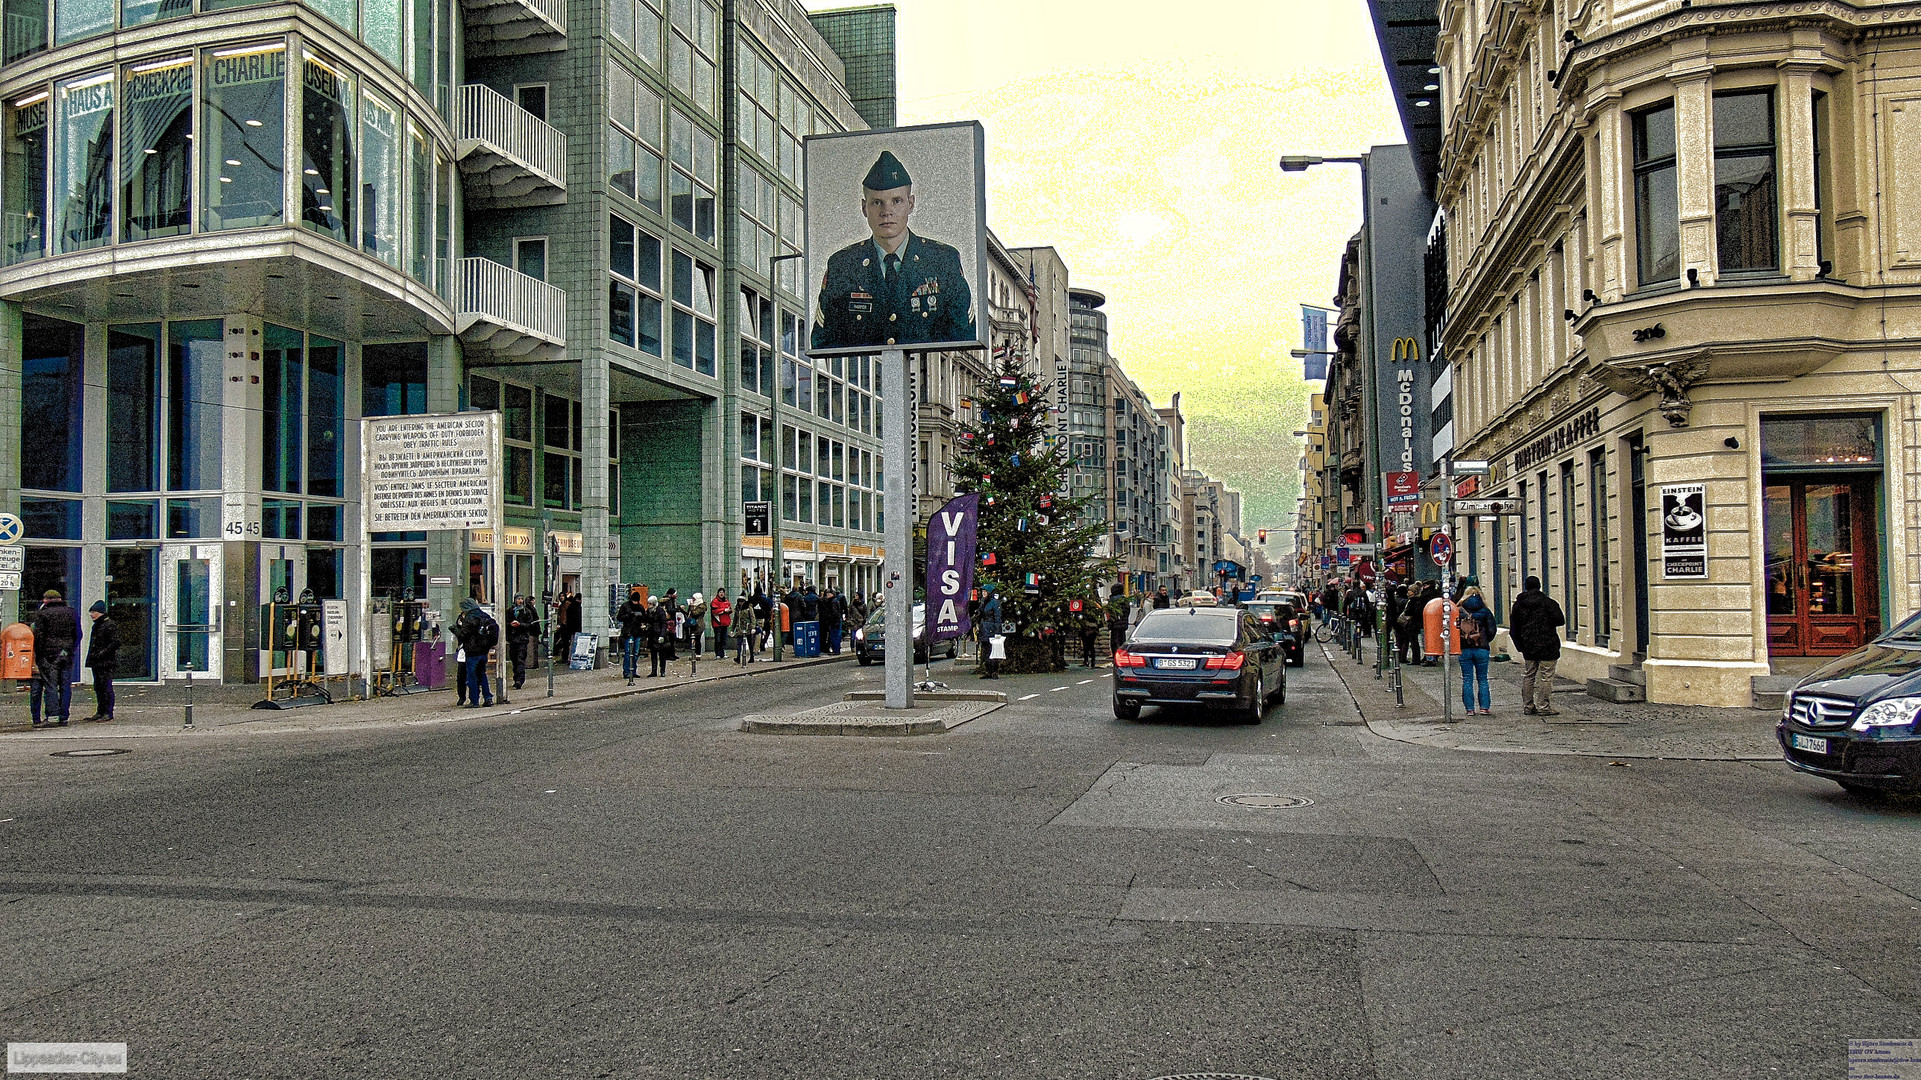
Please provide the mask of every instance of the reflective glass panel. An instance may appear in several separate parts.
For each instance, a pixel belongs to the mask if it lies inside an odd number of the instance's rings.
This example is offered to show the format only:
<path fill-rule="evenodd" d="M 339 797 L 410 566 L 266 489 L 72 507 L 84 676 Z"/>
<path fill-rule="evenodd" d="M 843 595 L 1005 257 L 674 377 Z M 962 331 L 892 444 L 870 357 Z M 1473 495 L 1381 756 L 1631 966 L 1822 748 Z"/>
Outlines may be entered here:
<path fill-rule="evenodd" d="M 344 346 L 340 342 L 317 336 L 310 336 L 307 348 L 308 389 L 307 394 L 307 494 L 337 497 L 345 493 L 342 484 L 345 422 Z"/>
<path fill-rule="evenodd" d="M 345 73 L 326 60 L 308 52 L 304 58 L 302 101 L 302 221 L 310 228 L 343 242 L 351 242 L 351 219 L 355 184 L 352 100 L 351 84 Z"/>
<path fill-rule="evenodd" d="M 190 230 L 192 57 L 183 56 L 134 66 L 128 70 L 124 83 L 121 143 L 123 150 L 122 172 L 123 240 L 132 241 L 183 234 Z"/>
<path fill-rule="evenodd" d="M 49 95 L 42 90 L 7 106 L 5 113 L 6 127 L 3 147 L 0 151 L 0 206 L 4 207 L 4 260 L 8 266 L 44 255 L 48 170 L 48 137 Z"/>
<path fill-rule="evenodd" d="M 83 329 L 80 325 L 26 313 L 22 318 L 22 365 L 20 411 L 20 485 L 27 488 L 67 491 L 81 491 L 81 439 L 83 432 Z M 30 530 L 29 536 L 44 535 Z"/>
<path fill-rule="evenodd" d="M 150 491 L 158 489 L 160 390 L 160 323 L 109 327 L 107 337 L 107 491 Z"/>
<path fill-rule="evenodd" d="M 401 162 L 397 110 L 375 94 L 367 93 L 362 98 L 361 196 L 359 209 L 361 216 L 361 247 L 391 265 L 399 265 L 400 189 Z"/>
<path fill-rule="evenodd" d="M 57 83 L 54 92 L 57 137 L 55 141 L 53 178 L 57 247 L 62 253 L 83 250 L 109 243 L 114 182 L 112 143 L 114 94 L 111 73 L 104 72 Z"/>
<path fill-rule="evenodd" d="M 222 399 L 225 383 L 221 320 L 168 323 L 167 417 L 169 490 L 217 490 L 221 488 Z M 219 514 L 217 498 L 213 515 L 217 531 Z"/>
<path fill-rule="evenodd" d="M 298 331 L 269 324 L 265 326 L 262 347 L 262 458 L 263 488 L 271 491 L 300 493 L 303 441 L 305 384 L 304 336 Z"/>
<path fill-rule="evenodd" d="M 410 164 L 409 173 L 408 272 L 423 284 L 431 280 L 429 268 L 433 250 L 433 158 L 429 142 L 424 133 L 409 123 Z"/>
<path fill-rule="evenodd" d="M 205 229 L 243 228 L 277 224 L 283 220 L 285 45 L 277 44 L 214 52 L 207 60 L 204 94 L 207 122 L 202 162 L 202 181 L 205 185 Z"/>
<path fill-rule="evenodd" d="M 61 45 L 105 32 L 113 28 L 115 0 L 56 0 L 54 7 L 54 36 L 56 45 Z"/>

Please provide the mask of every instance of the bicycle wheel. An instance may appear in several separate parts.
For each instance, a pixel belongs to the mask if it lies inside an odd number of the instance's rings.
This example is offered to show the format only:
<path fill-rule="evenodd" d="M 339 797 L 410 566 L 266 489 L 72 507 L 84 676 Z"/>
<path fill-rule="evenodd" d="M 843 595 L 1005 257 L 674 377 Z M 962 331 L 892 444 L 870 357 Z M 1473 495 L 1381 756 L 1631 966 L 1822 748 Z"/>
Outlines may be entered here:
<path fill-rule="evenodd" d="M 1330 639 L 1330 629 L 1328 625 L 1324 624 L 1314 630 L 1314 634 L 1315 640 L 1319 643 L 1326 644 Z"/>

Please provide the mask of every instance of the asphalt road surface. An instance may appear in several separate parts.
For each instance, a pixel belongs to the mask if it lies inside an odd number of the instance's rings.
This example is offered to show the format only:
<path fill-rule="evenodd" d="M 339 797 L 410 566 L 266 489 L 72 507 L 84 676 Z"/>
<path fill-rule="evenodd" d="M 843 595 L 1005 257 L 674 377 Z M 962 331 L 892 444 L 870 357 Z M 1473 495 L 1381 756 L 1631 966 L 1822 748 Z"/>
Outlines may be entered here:
<path fill-rule="evenodd" d="M 802 708 L 881 681 L 880 670 L 836 665 L 574 708 L 421 729 L 126 740 L 119 756 L 59 759 L 31 740 L 0 741 L 0 1023 L 7 1041 L 126 1041 L 134 1077 L 1148 1078 L 1207 1071 L 1271 1078 L 1846 1077 L 1848 1038 L 1920 1037 L 1921 809 L 1865 803 L 1771 763 L 1636 761 L 1432 750 L 1373 737 L 1314 648 L 1306 669 L 1292 669 L 1288 700 L 1260 726 L 1149 709 L 1136 723 L 1113 719 L 1105 670 L 1002 679 L 1010 706 L 944 735 L 894 739 L 746 735 L 739 715 Z M 1311 805 L 1264 809 L 1219 801 L 1234 794 L 1297 796 Z"/>

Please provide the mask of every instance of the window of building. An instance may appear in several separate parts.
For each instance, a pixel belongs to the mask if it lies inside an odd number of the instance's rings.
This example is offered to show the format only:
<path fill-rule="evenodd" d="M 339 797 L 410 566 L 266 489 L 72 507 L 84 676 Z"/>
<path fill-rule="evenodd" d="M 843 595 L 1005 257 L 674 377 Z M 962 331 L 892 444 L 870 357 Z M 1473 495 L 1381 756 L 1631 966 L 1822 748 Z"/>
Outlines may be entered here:
<path fill-rule="evenodd" d="M 1778 211 L 1772 90 L 1762 89 L 1715 94 L 1713 100 L 1715 191 L 1718 266 L 1722 272 L 1765 271 L 1778 269 Z"/>
<path fill-rule="evenodd" d="M 4 257 L 7 266 L 41 257 L 45 249 L 45 218 L 48 190 L 50 95 L 44 90 L 27 95 L 9 104 L 5 111 L 4 149 L 0 151 L 0 207 L 4 207 Z"/>
<path fill-rule="evenodd" d="M 669 179 L 669 217 L 674 225 L 709 243 L 715 240 L 718 181 L 718 155 L 716 138 L 679 110 L 671 110 L 668 117 L 670 174 Z"/>
<path fill-rule="evenodd" d="M 542 83 L 516 85 L 514 89 L 514 96 L 517 105 L 532 116 L 544 122 L 548 120 L 548 84 Z"/>
<path fill-rule="evenodd" d="M 261 458 L 264 490 L 294 493 L 302 492 L 302 466 L 304 462 L 305 382 L 305 352 L 303 335 L 299 331 L 269 324 L 264 329 L 262 348 L 262 433 Z"/>
<path fill-rule="evenodd" d="M 1606 647 L 1609 643 L 1612 619 L 1611 600 L 1611 546 L 1608 498 L 1608 474 L 1606 456 L 1604 449 L 1595 449 L 1589 453 L 1588 468 L 1591 558 L 1593 563 L 1594 601 L 1594 639 L 1597 646 Z"/>
<path fill-rule="evenodd" d="M 283 178 L 284 172 L 286 46 L 282 42 L 211 51 L 205 63 L 205 115 L 209 121 L 203 138 L 201 169 L 207 229 L 246 228 L 277 224 L 284 220 Z"/>
<path fill-rule="evenodd" d="M 158 491 L 161 402 L 160 358 L 162 327 L 158 324 L 109 327 L 107 335 L 107 491 Z"/>
<path fill-rule="evenodd" d="M 609 107 L 611 124 L 609 131 L 609 176 L 612 189 L 656 213 L 663 212 L 661 187 L 663 103 L 660 94 L 621 64 L 610 60 L 608 66 Z"/>
<path fill-rule="evenodd" d="M 412 415 L 426 413 L 427 346 L 424 342 L 365 344 L 362 351 L 362 416 Z"/>
<path fill-rule="evenodd" d="M 223 323 L 219 319 L 169 323 L 166 328 L 168 364 L 166 394 L 168 482 L 169 490 L 219 490 L 224 486 L 220 475 L 224 386 Z"/>
<path fill-rule="evenodd" d="M 767 396 L 772 396 L 775 367 L 778 361 L 774 346 L 774 306 L 771 300 L 761 297 L 753 289 L 743 288 L 741 292 L 741 310 L 739 318 L 740 344 L 739 376 L 742 390 Z"/>
<path fill-rule="evenodd" d="M 515 268 L 518 272 L 543 282 L 547 281 L 547 265 L 548 237 L 543 236 L 517 238 L 513 241 Z"/>
<path fill-rule="evenodd" d="M 1562 594 L 1565 599 L 1566 631 L 1567 640 L 1572 641 L 1576 639 L 1580 622 L 1580 599 L 1577 587 L 1580 579 L 1576 566 L 1577 545 L 1575 526 L 1575 471 L 1573 462 L 1564 462 L 1560 470 L 1560 502 L 1562 553 Z"/>
<path fill-rule="evenodd" d="M 351 244 L 353 197 L 358 183 L 356 174 L 352 84 L 350 78 L 329 60 L 308 52 L 303 53 L 301 218 L 306 227 Z"/>
<path fill-rule="evenodd" d="M 56 128 L 53 175 L 59 185 L 53 192 L 58 250 L 65 253 L 104 245 L 110 241 L 113 195 L 113 133 L 114 87 L 110 71 L 69 79 L 54 85 Z"/>
<path fill-rule="evenodd" d="M 121 135 L 126 157 L 122 164 L 123 241 L 135 241 L 184 234 L 191 228 L 191 175 L 193 66 L 191 56 L 184 55 L 132 66 L 125 72 L 123 93 L 130 123 Z"/>
<path fill-rule="evenodd" d="M 687 97 L 708 116 L 717 115 L 716 98 L 716 62 L 719 55 L 719 10 L 708 0 L 670 0 L 671 33 L 668 38 L 668 72 L 671 85 Z"/>
<path fill-rule="evenodd" d="M 398 266 L 400 257 L 401 153 L 398 113 L 394 106 L 380 95 L 364 90 L 361 101 L 361 198 L 359 203 L 361 248 L 390 265 Z"/>
<path fill-rule="evenodd" d="M 657 71 L 660 67 L 662 24 L 658 0 L 609 0 L 609 30 L 618 41 L 629 46 L 641 60 Z"/>
<path fill-rule="evenodd" d="M 22 358 L 20 428 L 20 484 L 24 488 L 80 492 L 82 475 L 84 327 L 28 313 L 22 316 Z M 29 536 L 43 535 L 30 529 Z"/>
<path fill-rule="evenodd" d="M 656 356 L 662 355 L 661 329 L 662 315 L 661 244 L 658 238 L 643 231 L 617 215 L 610 215 L 610 255 L 609 330 L 612 340 Z"/>
<path fill-rule="evenodd" d="M 1674 106 L 1671 102 L 1631 114 L 1638 284 L 1644 286 L 1679 279 L 1678 186 L 1675 146 Z"/>
<path fill-rule="evenodd" d="M 676 250 L 673 254 L 673 362 L 711 377 L 716 371 L 716 315 L 713 292 L 715 275 L 712 267 Z"/>
<path fill-rule="evenodd" d="M 1815 205 L 1817 212 L 1816 239 L 1816 255 L 1822 277 L 1833 274 L 1833 254 L 1835 250 L 1833 201 L 1829 96 L 1825 92 L 1814 91 L 1811 100 L 1813 148 L 1812 159 Z"/>

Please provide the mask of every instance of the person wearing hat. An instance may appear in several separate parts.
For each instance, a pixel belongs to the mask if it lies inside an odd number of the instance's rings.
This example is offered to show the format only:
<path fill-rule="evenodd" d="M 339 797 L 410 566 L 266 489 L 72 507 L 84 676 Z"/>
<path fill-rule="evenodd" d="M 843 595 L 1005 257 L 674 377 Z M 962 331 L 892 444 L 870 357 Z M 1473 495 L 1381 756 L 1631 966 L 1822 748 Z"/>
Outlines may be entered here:
<path fill-rule="evenodd" d="M 60 590 L 48 589 L 43 594 L 43 602 L 31 618 L 36 674 L 30 689 L 30 712 L 33 727 L 66 726 L 69 721 L 72 683 L 70 675 L 74 651 L 78 648 L 81 633 L 77 613 L 64 602 Z"/>
<path fill-rule="evenodd" d="M 113 683 L 119 645 L 118 626 L 108 617 L 106 601 L 97 600 L 88 608 L 92 622 L 84 665 L 92 670 L 96 705 L 95 713 L 88 720 L 107 723 L 113 719 L 115 701 Z"/>
<path fill-rule="evenodd" d="M 836 251 L 829 259 L 820 290 L 812 342 L 815 348 L 906 345 L 975 340 L 976 332 L 971 292 L 956 248 L 912 233 L 908 225 L 915 203 L 911 177 L 891 151 L 883 151 L 862 181 L 861 209 L 872 236 Z"/>
<path fill-rule="evenodd" d="M 473 598 L 463 598 L 459 603 L 460 613 L 454 631 L 464 653 L 461 676 L 465 689 L 465 707 L 472 708 L 494 705 L 494 696 L 487 669 L 488 654 L 499 640 L 499 627 Z"/>

